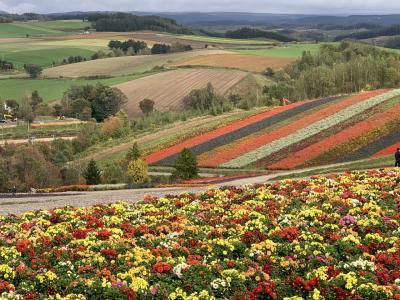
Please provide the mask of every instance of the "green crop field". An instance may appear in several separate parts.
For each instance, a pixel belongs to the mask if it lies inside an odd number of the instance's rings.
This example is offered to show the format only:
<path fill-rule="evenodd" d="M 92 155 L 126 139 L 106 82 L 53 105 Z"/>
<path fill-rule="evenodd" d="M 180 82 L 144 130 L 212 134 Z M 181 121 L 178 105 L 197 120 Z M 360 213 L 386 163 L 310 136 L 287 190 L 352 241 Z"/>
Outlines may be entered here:
<path fill-rule="evenodd" d="M 48 103 L 60 99 L 65 91 L 70 87 L 74 85 L 96 84 L 98 81 L 109 86 L 137 79 L 149 74 L 136 74 L 138 75 L 122 76 L 105 79 L 97 79 L 93 80 L 85 79 L 77 79 L 75 80 L 69 79 L 4 79 L 0 80 L 0 89 L 1 93 L 0 95 L 1 99 L 13 99 L 20 101 L 23 96 L 37 90 L 47 104 Z"/>
<path fill-rule="evenodd" d="M 86 27 L 90 27 L 92 25 L 88 22 L 84 22 L 81 20 L 58 20 L 56 21 L 48 21 L 30 22 L 28 23 L 32 26 L 42 28 L 54 30 L 69 31 L 82 30 Z"/>
<path fill-rule="evenodd" d="M 64 34 L 60 31 L 51 29 L 32 26 L 30 23 L 14 22 L 16 23 L 4 23 L 0 24 L 0 38 L 13 38 L 26 37 L 27 33 L 30 36 L 52 36 Z"/>
<path fill-rule="evenodd" d="M 289 44 L 282 46 L 278 47 L 264 48 L 238 48 L 234 50 L 240 53 L 258 55 L 272 57 L 293 58 L 297 58 L 301 56 L 304 51 L 309 51 L 313 53 L 317 52 L 321 44 Z"/>
<path fill-rule="evenodd" d="M 107 50 L 108 40 L 98 39 L 81 39 L 77 40 L 46 41 L 38 40 L 19 41 L 8 43 L 0 43 L 0 58 L 15 63 L 17 69 L 22 69 L 24 64 L 37 64 L 43 67 L 51 66 L 53 62 L 60 63 L 65 58 L 72 56 L 81 56 L 89 59 L 97 50 Z"/>
<path fill-rule="evenodd" d="M 197 41 L 209 43 L 229 44 L 244 45 L 267 45 L 272 44 L 272 42 L 267 40 L 249 39 L 239 39 L 221 38 L 204 36 L 188 35 L 177 35 L 173 37 L 175 37 L 179 39 L 186 40 Z"/>

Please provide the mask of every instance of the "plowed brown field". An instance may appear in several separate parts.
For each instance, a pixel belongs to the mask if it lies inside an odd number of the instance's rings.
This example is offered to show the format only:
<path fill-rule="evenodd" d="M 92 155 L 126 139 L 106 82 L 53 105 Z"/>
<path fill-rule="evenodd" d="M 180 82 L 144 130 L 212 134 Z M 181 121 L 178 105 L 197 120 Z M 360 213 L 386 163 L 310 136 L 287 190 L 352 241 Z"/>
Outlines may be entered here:
<path fill-rule="evenodd" d="M 65 65 L 43 70 L 43 76 L 51 78 L 57 78 L 61 76 L 71 78 L 94 76 L 114 76 L 125 75 L 144 72 L 150 70 L 156 66 L 159 66 L 179 60 L 199 56 L 205 56 L 226 53 L 230 53 L 222 50 L 198 50 L 194 51 L 168 54 L 153 55 L 127 56 L 95 60 L 72 64 Z"/>
<path fill-rule="evenodd" d="M 248 71 L 261 72 L 270 67 L 274 69 L 278 69 L 283 67 L 294 61 L 294 59 L 288 58 L 265 57 L 261 56 L 240 54 L 223 53 L 219 54 L 216 54 L 204 56 L 200 56 L 188 58 L 182 60 L 168 65 L 172 67 L 191 66 L 208 66 L 215 67 L 234 68 Z"/>
<path fill-rule="evenodd" d="M 130 117 L 140 115 L 139 102 L 146 98 L 155 101 L 155 108 L 160 111 L 167 111 L 171 109 L 179 108 L 182 104 L 182 99 L 190 93 L 194 89 L 202 88 L 211 82 L 216 90 L 220 94 L 224 94 L 245 77 L 247 73 L 235 70 L 209 69 L 187 69 L 183 70 L 175 70 L 153 75 L 147 77 L 124 83 L 115 86 L 125 93 L 129 100 L 124 109 Z"/>

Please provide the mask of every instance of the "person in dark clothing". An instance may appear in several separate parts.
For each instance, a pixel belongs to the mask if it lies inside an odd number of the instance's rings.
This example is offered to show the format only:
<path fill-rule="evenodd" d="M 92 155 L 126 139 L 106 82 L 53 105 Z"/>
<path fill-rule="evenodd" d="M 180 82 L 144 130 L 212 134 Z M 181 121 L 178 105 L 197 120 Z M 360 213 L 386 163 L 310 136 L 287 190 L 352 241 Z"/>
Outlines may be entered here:
<path fill-rule="evenodd" d="M 395 154 L 395 161 L 396 159 L 395 167 L 400 167 L 400 148 L 397 148 L 397 150 Z"/>

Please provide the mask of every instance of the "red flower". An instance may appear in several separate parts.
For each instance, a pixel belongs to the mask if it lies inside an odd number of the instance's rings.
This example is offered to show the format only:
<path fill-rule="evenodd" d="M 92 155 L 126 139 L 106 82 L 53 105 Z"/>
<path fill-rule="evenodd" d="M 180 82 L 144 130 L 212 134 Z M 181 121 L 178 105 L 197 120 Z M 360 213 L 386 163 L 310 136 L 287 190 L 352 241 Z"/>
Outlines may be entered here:
<path fill-rule="evenodd" d="M 87 235 L 87 230 L 82 229 L 78 229 L 74 231 L 73 232 L 72 234 L 75 239 L 85 239 Z"/>
<path fill-rule="evenodd" d="M 172 270 L 172 266 L 167 263 L 162 262 L 158 262 L 153 266 L 152 271 L 154 273 L 170 273 Z"/>
<path fill-rule="evenodd" d="M 30 241 L 25 239 L 21 239 L 23 240 L 18 240 L 17 245 L 16 243 L 16 248 L 18 252 L 23 253 L 28 249 L 30 245 Z"/>
<path fill-rule="evenodd" d="M 109 238 L 112 234 L 110 231 L 107 230 L 103 230 L 99 232 L 98 231 L 97 236 L 100 240 L 101 239 L 105 240 Z"/>
<path fill-rule="evenodd" d="M 101 253 L 104 255 L 110 258 L 114 258 L 118 256 L 118 252 L 116 250 L 112 249 L 103 249 L 102 248 Z"/>

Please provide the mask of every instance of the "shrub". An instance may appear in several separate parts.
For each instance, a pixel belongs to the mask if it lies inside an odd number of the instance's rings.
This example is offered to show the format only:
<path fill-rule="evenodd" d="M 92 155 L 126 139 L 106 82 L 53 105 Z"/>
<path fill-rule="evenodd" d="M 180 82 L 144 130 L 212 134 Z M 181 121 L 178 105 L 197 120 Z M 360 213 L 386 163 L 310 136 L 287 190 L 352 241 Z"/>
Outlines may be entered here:
<path fill-rule="evenodd" d="M 143 159 L 139 159 L 132 161 L 129 163 L 127 172 L 128 180 L 132 183 L 138 184 L 140 183 L 144 183 L 149 181 L 148 169 L 148 165 L 147 164 Z"/>
<path fill-rule="evenodd" d="M 89 185 L 96 185 L 100 183 L 101 181 L 101 173 L 95 161 L 93 160 L 91 160 L 88 165 L 84 173 L 84 178 L 86 179 L 86 183 Z"/>
<path fill-rule="evenodd" d="M 128 152 L 126 156 L 126 159 L 128 162 L 140 159 L 141 158 L 141 154 L 137 143 L 135 142 L 132 147 Z"/>
<path fill-rule="evenodd" d="M 153 112 L 155 103 L 153 100 L 147 99 L 143 99 L 139 104 L 139 106 L 144 115 L 148 115 Z"/>
<path fill-rule="evenodd" d="M 40 76 L 43 70 L 44 69 L 40 66 L 32 64 L 29 64 L 24 66 L 24 70 L 28 73 L 31 78 L 36 78 Z"/>
<path fill-rule="evenodd" d="M 196 156 L 188 149 L 186 147 L 180 154 L 174 165 L 175 170 L 172 175 L 176 178 L 184 180 L 188 180 L 198 178 L 198 165 Z"/>

